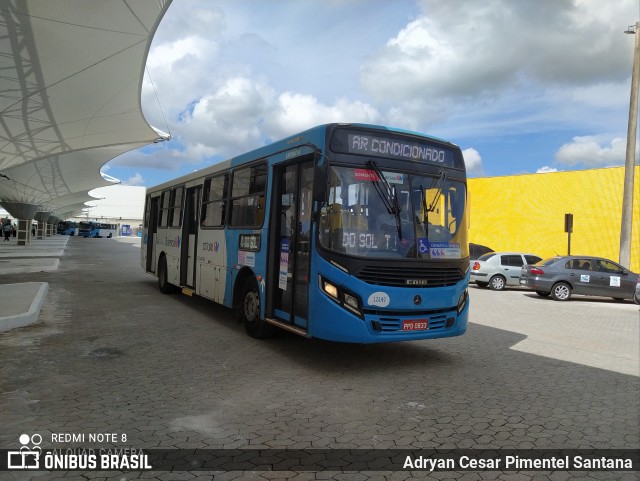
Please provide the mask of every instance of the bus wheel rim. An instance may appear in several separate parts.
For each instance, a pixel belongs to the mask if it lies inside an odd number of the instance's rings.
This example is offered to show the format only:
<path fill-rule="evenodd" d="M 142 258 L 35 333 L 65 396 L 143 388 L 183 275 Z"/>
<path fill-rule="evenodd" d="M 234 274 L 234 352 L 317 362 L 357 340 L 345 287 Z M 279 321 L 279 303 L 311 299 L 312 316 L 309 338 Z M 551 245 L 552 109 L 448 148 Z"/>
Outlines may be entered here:
<path fill-rule="evenodd" d="M 250 291 L 245 295 L 244 310 L 245 318 L 249 321 L 254 321 L 258 316 L 259 306 L 259 302 L 256 291 Z"/>

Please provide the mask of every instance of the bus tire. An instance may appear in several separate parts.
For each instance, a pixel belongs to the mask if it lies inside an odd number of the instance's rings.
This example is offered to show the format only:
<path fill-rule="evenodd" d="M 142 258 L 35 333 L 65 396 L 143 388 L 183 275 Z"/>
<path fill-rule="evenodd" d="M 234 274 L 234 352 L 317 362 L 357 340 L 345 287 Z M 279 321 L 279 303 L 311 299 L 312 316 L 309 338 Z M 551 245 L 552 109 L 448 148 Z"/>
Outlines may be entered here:
<path fill-rule="evenodd" d="M 168 270 L 167 265 L 166 258 L 163 254 L 159 260 L 158 267 L 158 278 L 159 290 L 164 294 L 174 294 L 177 290 L 176 286 L 168 282 Z"/>
<path fill-rule="evenodd" d="M 260 339 L 268 337 L 273 333 L 273 327 L 260 318 L 260 296 L 258 286 L 254 278 L 248 278 L 245 282 L 243 287 L 237 308 L 237 315 L 239 320 L 243 322 L 246 332 L 252 337 Z"/>

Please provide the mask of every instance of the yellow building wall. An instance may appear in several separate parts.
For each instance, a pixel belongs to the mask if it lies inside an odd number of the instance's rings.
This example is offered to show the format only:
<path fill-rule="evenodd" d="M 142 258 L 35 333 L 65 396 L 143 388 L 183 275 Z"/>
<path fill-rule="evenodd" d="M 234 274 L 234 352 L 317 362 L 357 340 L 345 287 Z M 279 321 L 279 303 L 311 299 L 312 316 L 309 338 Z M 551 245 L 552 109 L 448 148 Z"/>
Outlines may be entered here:
<path fill-rule="evenodd" d="M 573 213 L 573 232 L 571 236 L 571 254 L 601 256 L 618 263 L 624 175 L 624 167 L 609 168 L 564 172 L 469 179 L 470 217 L 469 242 L 489 246 L 495 251 L 510 251 L 531 252 L 544 258 L 567 254 L 567 235 L 564 231 L 564 213 Z M 631 253 L 631 271 L 640 272 L 640 165 L 634 169 L 634 199 Z"/>

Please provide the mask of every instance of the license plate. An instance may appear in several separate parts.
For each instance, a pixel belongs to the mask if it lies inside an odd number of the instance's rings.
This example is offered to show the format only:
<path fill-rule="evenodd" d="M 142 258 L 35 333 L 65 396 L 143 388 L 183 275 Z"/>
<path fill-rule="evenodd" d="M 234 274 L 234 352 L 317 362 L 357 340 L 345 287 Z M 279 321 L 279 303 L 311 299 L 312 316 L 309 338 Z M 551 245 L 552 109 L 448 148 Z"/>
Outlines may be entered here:
<path fill-rule="evenodd" d="M 408 320 L 403 321 L 402 327 L 403 331 L 428 330 L 428 319 L 424 319 Z"/>
<path fill-rule="evenodd" d="M 520 284 L 527 284 L 527 280 L 523 279 L 520 279 Z"/>

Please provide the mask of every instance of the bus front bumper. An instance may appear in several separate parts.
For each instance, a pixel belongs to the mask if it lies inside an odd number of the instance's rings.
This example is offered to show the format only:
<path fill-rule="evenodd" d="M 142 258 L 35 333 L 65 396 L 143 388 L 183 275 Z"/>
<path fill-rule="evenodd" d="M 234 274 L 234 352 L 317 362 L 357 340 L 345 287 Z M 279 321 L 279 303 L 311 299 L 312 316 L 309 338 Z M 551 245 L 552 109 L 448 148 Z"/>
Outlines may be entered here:
<path fill-rule="evenodd" d="M 312 337 L 341 342 L 370 343 L 393 342 L 459 336 L 466 332 L 468 323 L 469 305 L 468 294 L 461 309 L 456 306 L 449 308 L 410 312 L 395 311 L 381 311 L 365 310 L 362 318 L 347 312 L 338 304 L 329 300 L 322 302 L 318 309 L 314 311 L 312 325 Z"/>

